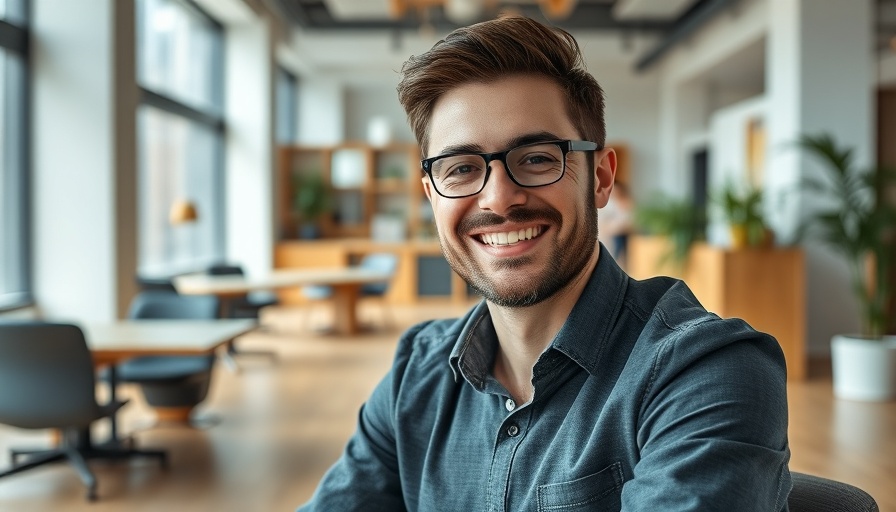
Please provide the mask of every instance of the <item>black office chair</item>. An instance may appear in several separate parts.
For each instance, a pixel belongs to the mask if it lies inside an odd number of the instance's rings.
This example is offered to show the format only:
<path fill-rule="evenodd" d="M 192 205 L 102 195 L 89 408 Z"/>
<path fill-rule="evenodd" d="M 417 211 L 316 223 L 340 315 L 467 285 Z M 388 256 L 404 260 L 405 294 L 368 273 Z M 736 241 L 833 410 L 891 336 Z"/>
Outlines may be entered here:
<path fill-rule="evenodd" d="M 52 462 L 67 459 L 76 470 L 88 490 L 87 497 L 90 501 L 97 499 L 97 480 L 87 465 L 86 458 L 126 458 L 134 456 L 145 456 L 158 458 L 164 468 L 167 464 L 165 451 L 146 451 L 120 447 L 102 447 L 91 444 L 90 427 L 94 421 L 114 415 L 126 402 L 114 402 L 102 405 L 97 403 L 93 361 L 81 329 L 73 325 L 36 322 L 16 323 L 0 323 L 0 423 L 24 429 L 61 429 L 61 442 L 57 448 L 40 450 L 11 450 L 12 468 L 0 472 L 0 478 L 12 475 Z"/>
<path fill-rule="evenodd" d="M 791 472 L 793 488 L 788 498 L 788 505 L 790 512 L 878 512 L 879 508 L 874 499 L 866 492 L 852 485 L 816 476 Z"/>
<path fill-rule="evenodd" d="M 117 366 L 117 381 L 138 384 L 147 403 L 154 408 L 160 418 L 187 422 L 192 409 L 206 398 L 209 390 L 215 354 L 189 356 L 143 356 L 130 359 Z M 132 302 L 129 311 L 129 319 L 216 319 L 219 311 L 219 300 L 213 296 L 187 296 L 167 291 L 146 291 L 138 294 Z"/>

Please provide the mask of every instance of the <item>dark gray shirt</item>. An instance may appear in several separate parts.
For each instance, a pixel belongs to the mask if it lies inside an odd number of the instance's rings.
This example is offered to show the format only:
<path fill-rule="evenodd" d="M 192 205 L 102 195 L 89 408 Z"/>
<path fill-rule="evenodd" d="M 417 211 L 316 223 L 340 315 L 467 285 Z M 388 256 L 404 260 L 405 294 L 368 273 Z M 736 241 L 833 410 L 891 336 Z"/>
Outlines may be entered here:
<path fill-rule="evenodd" d="M 784 357 L 775 339 L 736 319 L 723 320 L 705 311 L 684 283 L 667 277 L 635 282 L 627 276 L 601 246 L 600 262 L 565 324 L 534 367 L 534 398 L 529 404 L 516 404 L 491 374 L 497 340 L 487 307 L 482 302 L 461 319 L 428 322 L 411 328 L 400 340 L 393 368 L 360 411 L 358 429 L 338 462 L 327 473 L 313 497 L 300 511 L 541 511 L 620 510 L 639 511 L 718 510 L 727 512 L 785 510 L 791 483 L 788 469 L 787 416 Z"/>

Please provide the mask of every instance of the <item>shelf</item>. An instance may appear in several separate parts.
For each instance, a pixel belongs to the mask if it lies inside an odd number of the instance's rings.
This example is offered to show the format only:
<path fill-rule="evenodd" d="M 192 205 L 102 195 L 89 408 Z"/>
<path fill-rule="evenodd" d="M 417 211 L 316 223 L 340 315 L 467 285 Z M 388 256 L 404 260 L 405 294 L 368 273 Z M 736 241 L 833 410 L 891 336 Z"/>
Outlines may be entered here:
<path fill-rule="evenodd" d="M 420 183 L 419 148 L 414 144 L 392 144 L 381 148 L 359 143 L 347 143 L 334 146 L 285 146 L 280 148 L 278 165 L 280 170 L 281 196 L 277 207 L 281 240 L 296 239 L 302 219 L 291 209 L 299 176 L 317 173 L 324 181 L 332 197 L 332 212 L 315 222 L 324 238 L 369 237 L 373 234 L 374 219 L 398 214 L 404 217 L 405 226 L 401 229 L 389 229 L 388 233 L 403 233 L 406 238 L 415 238 L 433 231 L 426 221 L 421 221 L 420 209 L 412 206 L 425 199 Z"/>

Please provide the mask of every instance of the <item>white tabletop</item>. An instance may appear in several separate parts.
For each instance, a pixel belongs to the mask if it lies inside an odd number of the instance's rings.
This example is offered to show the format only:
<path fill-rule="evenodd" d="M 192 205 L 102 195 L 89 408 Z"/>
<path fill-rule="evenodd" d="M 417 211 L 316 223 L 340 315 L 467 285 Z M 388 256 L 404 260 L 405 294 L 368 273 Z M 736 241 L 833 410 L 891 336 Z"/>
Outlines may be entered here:
<path fill-rule="evenodd" d="M 275 270 L 266 275 L 252 276 L 226 275 L 211 276 L 206 274 L 191 274 L 175 277 L 172 282 L 180 294 L 214 294 L 243 293 L 251 291 L 264 290 L 311 285 L 358 285 L 389 281 L 392 277 L 392 273 L 353 267 L 333 267 L 331 268 L 312 268 Z"/>
<path fill-rule="evenodd" d="M 85 333 L 88 345 L 95 355 L 132 355 L 206 353 L 242 334 L 251 331 L 258 325 L 254 319 L 227 319 L 225 320 L 129 320 L 106 323 L 86 323 L 81 326 Z"/>

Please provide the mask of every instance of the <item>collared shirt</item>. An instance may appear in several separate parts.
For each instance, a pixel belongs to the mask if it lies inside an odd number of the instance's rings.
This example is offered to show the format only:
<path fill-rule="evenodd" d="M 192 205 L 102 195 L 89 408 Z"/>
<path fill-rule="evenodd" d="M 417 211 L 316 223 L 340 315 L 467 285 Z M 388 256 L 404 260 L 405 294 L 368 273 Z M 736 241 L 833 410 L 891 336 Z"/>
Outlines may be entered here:
<path fill-rule="evenodd" d="M 721 319 L 705 310 L 683 282 L 665 277 L 636 282 L 627 276 L 602 247 L 599 262 L 570 316 L 533 368 L 534 397 L 528 404 L 517 404 L 491 373 L 498 342 L 487 307 L 482 302 L 461 319 L 426 322 L 407 331 L 399 343 L 393 368 L 360 411 L 358 428 L 342 456 L 326 474 L 311 501 L 299 511 L 555 511 L 614 510 L 641 511 L 784 511 L 790 488 L 785 366 L 782 352 L 773 337 L 755 331 L 740 319 Z"/>

